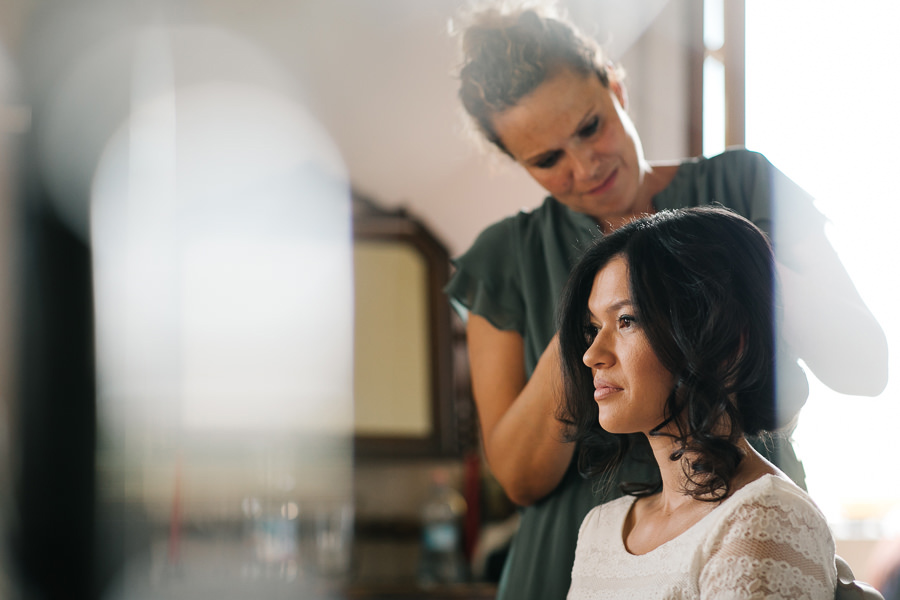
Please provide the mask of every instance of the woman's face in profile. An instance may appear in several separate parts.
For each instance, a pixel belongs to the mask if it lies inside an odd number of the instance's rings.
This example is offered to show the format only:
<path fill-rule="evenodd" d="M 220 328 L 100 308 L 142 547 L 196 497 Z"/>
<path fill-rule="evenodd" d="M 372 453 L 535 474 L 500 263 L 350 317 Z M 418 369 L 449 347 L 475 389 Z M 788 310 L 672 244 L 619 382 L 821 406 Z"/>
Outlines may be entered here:
<path fill-rule="evenodd" d="M 594 74 L 583 76 L 563 68 L 512 107 L 493 117 L 493 126 L 505 147 L 539 184 L 558 200 L 572 209 L 592 216 L 600 222 L 610 218 L 628 216 L 634 206 L 642 173 L 643 157 L 639 139 L 623 106 L 622 88 L 614 82 L 607 89 Z"/>
<path fill-rule="evenodd" d="M 594 399 L 599 409 L 599 424 L 610 433 L 647 433 L 663 421 L 665 402 L 675 384 L 675 377 L 662 365 L 648 341 L 640 321 L 636 318 L 630 291 L 627 261 L 622 257 L 614 257 L 595 277 L 588 301 L 589 320 L 586 335 L 590 345 L 583 357 L 584 363 L 591 369 L 595 391 Z"/>

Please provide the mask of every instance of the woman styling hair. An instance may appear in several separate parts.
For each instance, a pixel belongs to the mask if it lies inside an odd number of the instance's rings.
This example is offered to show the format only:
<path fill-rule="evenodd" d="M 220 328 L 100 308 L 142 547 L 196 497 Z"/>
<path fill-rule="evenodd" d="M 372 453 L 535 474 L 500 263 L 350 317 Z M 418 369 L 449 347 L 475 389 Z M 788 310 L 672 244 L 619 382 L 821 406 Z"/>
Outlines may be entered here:
<path fill-rule="evenodd" d="M 639 216 L 666 209 L 720 203 L 749 219 L 773 239 L 786 306 L 785 351 L 779 358 L 778 393 L 780 424 L 790 423 L 807 397 L 807 383 L 795 360 L 798 356 L 829 386 L 845 394 L 876 395 L 886 386 L 886 343 L 883 333 L 859 296 L 824 234 L 824 220 L 808 195 L 757 153 L 735 149 L 711 158 L 688 159 L 663 165 L 646 162 L 638 135 L 626 111 L 626 94 L 620 75 L 603 58 L 598 47 L 565 22 L 530 10 L 487 10 L 475 15 L 462 37 L 464 60 L 460 73 L 460 100 L 482 134 L 524 169 L 550 194 L 541 205 L 489 226 L 466 253 L 454 261 L 457 270 L 445 291 L 465 319 L 473 386 L 486 457 L 495 477 L 513 501 L 526 507 L 501 578 L 499 598 L 520 600 L 562 598 L 568 589 L 578 524 L 591 508 L 620 494 L 616 485 L 595 486 L 581 477 L 573 460 L 576 444 L 565 440 L 566 427 L 554 418 L 561 398 L 555 316 L 557 300 L 572 266 L 596 237 L 606 235 Z M 786 435 L 779 435 L 763 453 L 800 484 L 804 473 Z M 622 481 L 642 480 L 656 472 L 656 464 L 630 451 L 618 472 Z"/>

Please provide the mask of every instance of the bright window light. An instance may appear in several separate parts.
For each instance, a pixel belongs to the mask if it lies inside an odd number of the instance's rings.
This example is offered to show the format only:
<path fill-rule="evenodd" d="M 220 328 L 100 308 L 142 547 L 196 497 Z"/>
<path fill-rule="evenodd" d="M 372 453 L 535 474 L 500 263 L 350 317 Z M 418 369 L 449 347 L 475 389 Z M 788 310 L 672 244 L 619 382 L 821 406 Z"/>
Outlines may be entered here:
<path fill-rule="evenodd" d="M 851 4 L 803 0 L 755 0 L 746 3 L 746 147 L 764 153 L 774 164 L 815 197 L 818 208 L 831 220 L 826 232 L 867 305 L 884 328 L 890 349 L 890 371 L 896 375 L 900 353 L 900 328 L 896 308 L 900 303 L 900 285 L 894 260 L 900 252 L 896 229 L 898 206 L 895 173 L 900 157 L 900 114 L 897 110 L 900 86 L 894 73 L 899 52 L 895 30 L 900 4 L 869 0 Z M 877 398 L 851 397 L 832 392 L 809 373 L 811 391 L 795 435 L 797 449 L 805 465 L 809 491 L 831 521 L 837 538 L 874 538 L 900 536 L 900 480 L 897 476 L 897 425 L 900 420 L 897 377 L 892 377 L 886 390 Z"/>

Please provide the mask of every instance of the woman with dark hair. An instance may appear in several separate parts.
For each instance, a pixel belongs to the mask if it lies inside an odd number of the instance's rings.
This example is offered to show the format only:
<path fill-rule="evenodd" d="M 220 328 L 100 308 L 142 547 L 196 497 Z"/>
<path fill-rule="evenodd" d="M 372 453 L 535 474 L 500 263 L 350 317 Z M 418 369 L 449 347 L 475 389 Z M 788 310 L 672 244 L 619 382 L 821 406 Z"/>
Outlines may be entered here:
<path fill-rule="evenodd" d="M 829 387 L 846 394 L 878 395 L 887 383 L 886 337 L 855 289 L 824 233 L 825 219 L 807 194 L 758 153 L 732 149 L 718 156 L 655 164 L 644 159 L 641 141 L 628 114 L 622 71 L 609 63 L 597 45 L 565 21 L 534 10 L 487 9 L 476 14 L 462 33 L 463 64 L 460 71 L 459 98 L 480 134 L 527 171 L 550 194 L 541 205 L 489 226 L 466 253 L 454 260 L 456 271 L 446 290 L 453 305 L 465 319 L 471 374 L 486 458 L 492 473 L 512 501 L 525 507 L 500 580 L 499 600 L 544 600 L 564 597 L 568 588 L 578 525 L 592 507 L 619 496 L 618 485 L 594 486 L 581 477 L 574 461 L 575 443 L 565 441 L 565 428 L 555 417 L 561 397 L 556 322 L 557 299 L 572 267 L 595 238 L 608 234 L 637 217 L 661 210 L 718 203 L 734 210 L 770 235 L 785 299 L 784 352 L 779 353 L 778 408 L 782 423 L 790 423 L 805 401 L 809 390 L 798 357 Z M 766 443 L 754 442 L 764 455 L 802 486 L 805 476 L 785 430 Z M 630 451 L 614 479 L 633 481 L 653 476 L 657 468 Z"/>
<path fill-rule="evenodd" d="M 661 212 L 628 224 L 596 243 L 574 268 L 560 304 L 559 346 L 567 399 L 562 417 L 570 426 L 570 438 L 580 445 L 579 465 L 588 474 L 615 470 L 631 445 L 645 446 L 656 461 L 660 476 L 646 481 L 625 482 L 629 495 L 589 511 L 579 531 L 569 599 L 593 598 L 598 590 L 616 598 L 834 598 L 836 578 L 834 543 L 823 514 L 799 487 L 752 448 L 745 436 L 776 428 L 778 420 L 775 398 L 776 352 L 773 257 L 767 239 L 751 222 L 726 210 L 710 207 Z"/>

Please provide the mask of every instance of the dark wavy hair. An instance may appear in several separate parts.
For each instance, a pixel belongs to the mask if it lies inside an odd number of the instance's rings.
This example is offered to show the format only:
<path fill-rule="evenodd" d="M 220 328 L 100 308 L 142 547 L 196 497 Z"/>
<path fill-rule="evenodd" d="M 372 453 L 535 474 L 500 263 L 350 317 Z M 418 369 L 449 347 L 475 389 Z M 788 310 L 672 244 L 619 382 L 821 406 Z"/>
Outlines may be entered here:
<path fill-rule="evenodd" d="M 670 435 L 677 442 L 670 460 L 682 462 L 688 482 L 686 491 L 695 497 L 713 500 L 728 496 L 730 481 L 742 458 L 737 444 L 742 434 L 753 435 L 776 428 L 775 376 L 776 368 L 774 259 L 770 243 L 763 233 L 747 219 L 720 207 L 700 207 L 661 212 L 632 222 L 596 242 L 573 269 L 561 300 L 559 316 L 559 338 L 566 399 L 560 418 L 569 425 L 569 438 L 580 443 L 579 468 L 589 476 L 613 470 L 625 459 L 637 436 L 611 435 L 599 426 L 591 372 L 582 359 L 590 343 L 585 333 L 588 322 L 588 302 L 596 274 L 613 258 L 621 255 L 627 262 L 631 297 L 638 322 L 662 365 L 675 376 L 677 384 L 665 402 L 665 413 L 651 435 Z M 633 487 L 625 492 L 640 496 L 658 490 L 658 482 Z M 668 425 L 675 433 L 662 433 Z"/>
<path fill-rule="evenodd" d="M 492 118 L 497 114 L 515 105 L 561 68 L 566 68 L 585 76 L 594 72 L 605 87 L 609 86 L 609 67 L 598 44 L 563 20 L 546 16 L 533 9 L 518 10 L 507 12 L 493 8 L 481 11 L 470 18 L 471 22 L 462 33 L 463 65 L 459 72 L 460 86 L 458 94 L 463 106 L 485 137 L 504 152 L 509 154 L 493 127 Z"/>

